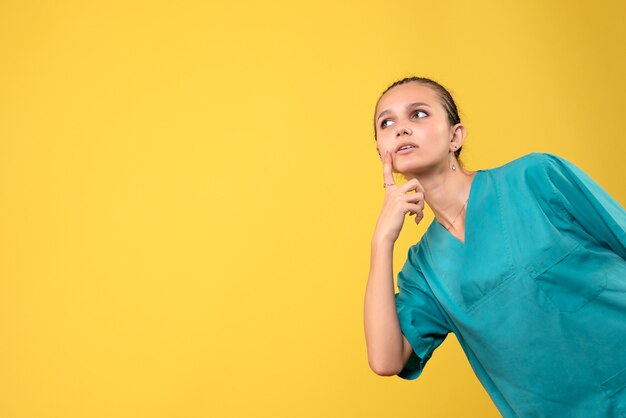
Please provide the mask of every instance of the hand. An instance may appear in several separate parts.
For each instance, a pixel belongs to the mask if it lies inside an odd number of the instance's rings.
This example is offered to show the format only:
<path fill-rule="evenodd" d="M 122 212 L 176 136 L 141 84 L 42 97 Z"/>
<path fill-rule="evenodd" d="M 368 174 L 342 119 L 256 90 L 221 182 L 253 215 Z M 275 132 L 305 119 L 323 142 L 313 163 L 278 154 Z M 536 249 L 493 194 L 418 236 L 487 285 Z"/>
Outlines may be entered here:
<path fill-rule="evenodd" d="M 375 231 L 374 236 L 382 239 L 386 239 L 395 242 L 397 239 L 404 223 L 405 216 L 407 213 L 411 216 L 415 215 L 415 221 L 418 225 L 423 218 L 424 198 L 424 191 L 421 185 L 417 179 L 412 179 L 402 186 L 397 186 L 393 177 L 392 170 L 392 156 L 387 150 L 382 160 L 383 168 L 384 183 L 387 184 L 382 209 L 378 219 Z M 416 193 L 406 193 L 412 190 Z"/>

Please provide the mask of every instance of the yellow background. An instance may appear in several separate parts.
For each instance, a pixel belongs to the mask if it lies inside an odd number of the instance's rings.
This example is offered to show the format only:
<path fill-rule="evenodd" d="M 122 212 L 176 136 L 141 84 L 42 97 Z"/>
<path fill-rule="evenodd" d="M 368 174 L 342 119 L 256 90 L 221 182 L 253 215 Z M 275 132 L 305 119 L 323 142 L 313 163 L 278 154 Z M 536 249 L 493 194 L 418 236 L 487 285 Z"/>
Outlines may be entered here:
<path fill-rule="evenodd" d="M 373 144 L 373 106 L 381 91 L 394 80 L 414 74 L 433 78 L 452 90 L 469 133 L 462 157 L 468 169 L 495 167 L 534 150 L 556 153 L 581 166 L 623 205 L 624 112 L 626 108 L 624 1 L 351 1 L 318 0 L 296 1 L 13 1 L 0 3 L 0 416 L 4 418 L 42 417 L 495 417 L 500 416 L 473 374 L 453 335 L 438 349 L 418 381 L 376 376 L 368 367 L 362 315 L 371 237 L 383 194 L 381 166 Z M 430 213 L 419 227 L 408 221 L 396 246 L 395 272 L 432 217 Z"/>

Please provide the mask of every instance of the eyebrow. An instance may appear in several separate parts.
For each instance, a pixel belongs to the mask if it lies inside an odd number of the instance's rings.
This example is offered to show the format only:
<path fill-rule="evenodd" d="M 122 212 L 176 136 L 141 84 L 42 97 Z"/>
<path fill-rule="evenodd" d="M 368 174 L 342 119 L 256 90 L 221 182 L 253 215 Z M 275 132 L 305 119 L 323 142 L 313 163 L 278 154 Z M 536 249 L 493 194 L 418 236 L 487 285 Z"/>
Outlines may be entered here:
<path fill-rule="evenodd" d="M 416 102 L 409 104 L 405 107 L 408 109 L 415 107 L 422 106 L 424 106 L 431 107 L 431 106 L 424 102 Z M 388 109 L 381 112 L 378 117 L 377 120 L 381 118 L 383 116 L 392 112 Z"/>

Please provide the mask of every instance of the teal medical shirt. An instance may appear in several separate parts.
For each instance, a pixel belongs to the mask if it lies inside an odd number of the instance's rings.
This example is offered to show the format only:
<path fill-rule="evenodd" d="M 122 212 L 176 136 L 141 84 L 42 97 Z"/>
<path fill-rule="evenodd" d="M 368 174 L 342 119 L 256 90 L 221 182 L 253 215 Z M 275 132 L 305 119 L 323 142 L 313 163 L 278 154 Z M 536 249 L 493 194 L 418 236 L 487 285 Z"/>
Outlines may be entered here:
<path fill-rule="evenodd" d="M 504 417 L 603 417 L 626 417 L 626 216 L 623 208 L 581 170 L 568 161 L 550 154 L 532 153 L 498 168 L 477 171 L 473 181 L 466 209 L 465 244 L 458 240 L 436 221 L 432 222 L 420 241 L 409 249 L 407 260 L 398 275 L 397 311 L 402 332 L 415 350 L 398 377 L 410 380 L 418 377 L 434 351 L 451 331 L 455 334 L 478 378 Z"/>

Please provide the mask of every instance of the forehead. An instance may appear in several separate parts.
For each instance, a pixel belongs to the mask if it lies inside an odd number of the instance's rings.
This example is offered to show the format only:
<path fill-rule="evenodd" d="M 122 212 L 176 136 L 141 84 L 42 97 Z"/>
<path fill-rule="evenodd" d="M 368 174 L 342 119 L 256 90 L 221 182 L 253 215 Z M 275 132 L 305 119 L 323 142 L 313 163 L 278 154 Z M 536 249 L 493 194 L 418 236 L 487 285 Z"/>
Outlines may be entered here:
<path fill-rule="evenodd" d="M 409 82 L 394 87 L 385 93 L 380 99 L 376 107 L 376 115 L 385 110 L 398 111 L 404 109 L 406 105 L 417 102 L 425 102 L 435 109 L 439 104 L 439 97 L 436 91 L 429 86 L 416 82 Z"/>

